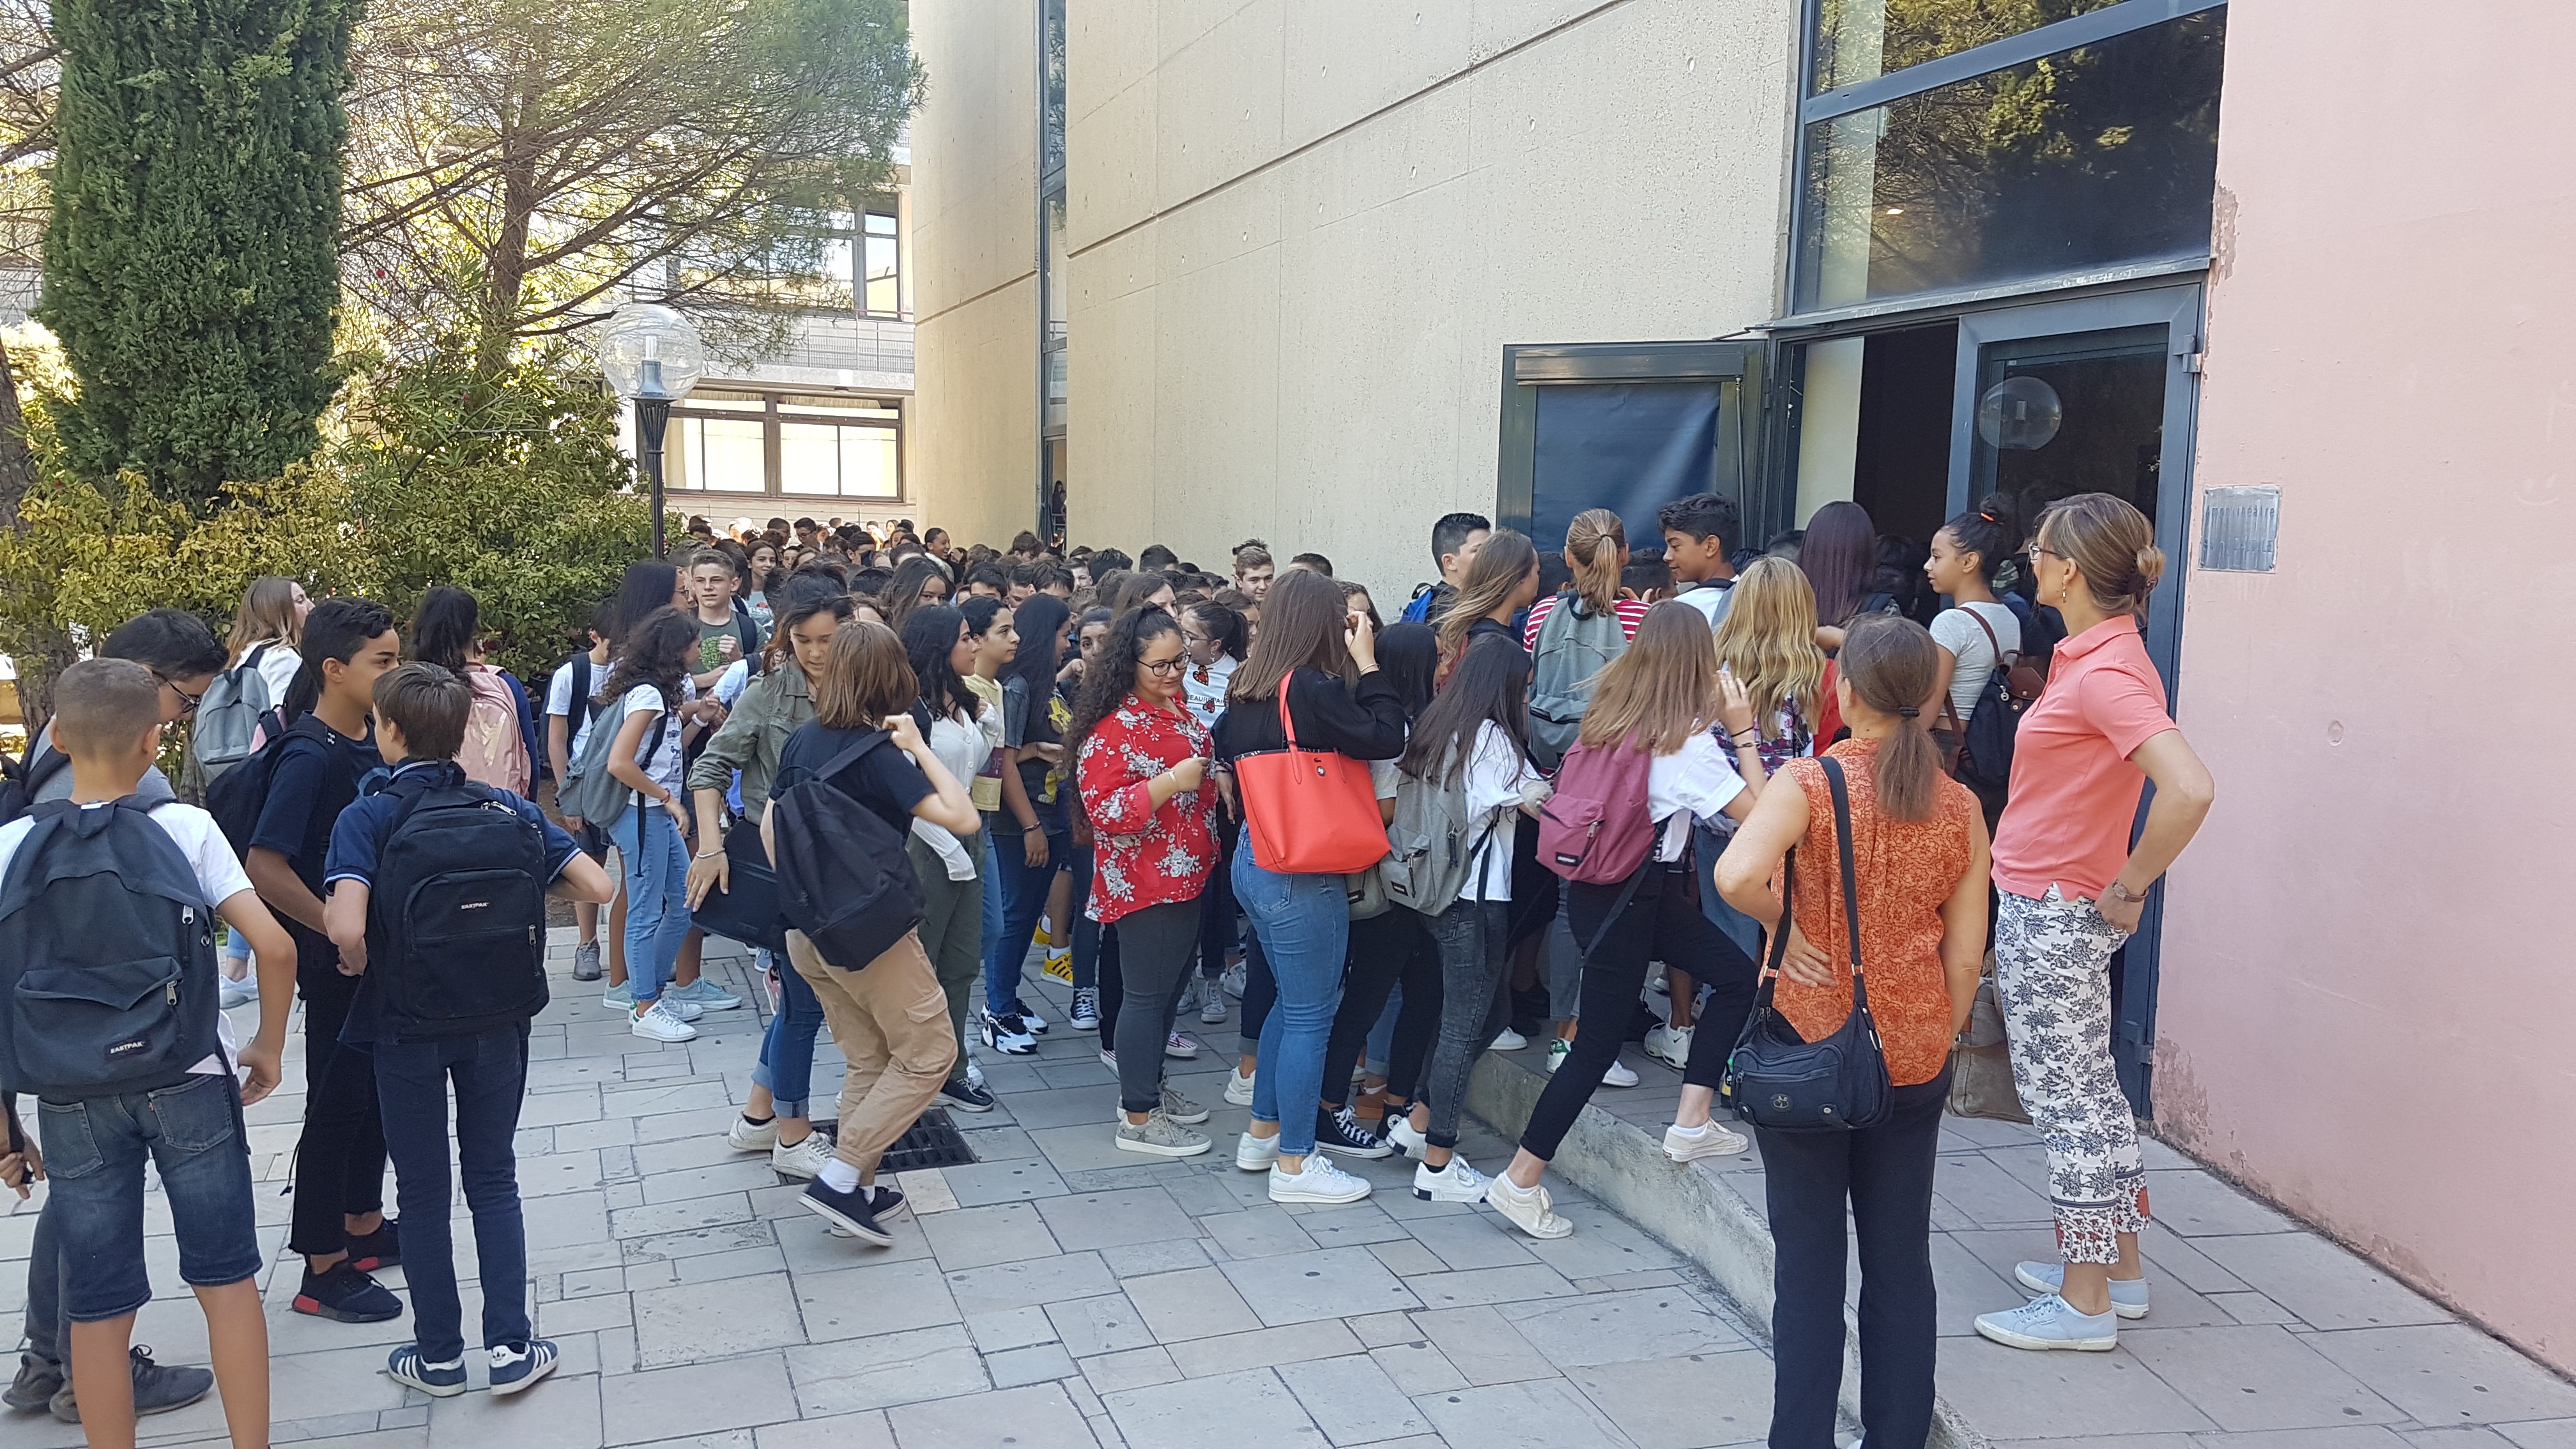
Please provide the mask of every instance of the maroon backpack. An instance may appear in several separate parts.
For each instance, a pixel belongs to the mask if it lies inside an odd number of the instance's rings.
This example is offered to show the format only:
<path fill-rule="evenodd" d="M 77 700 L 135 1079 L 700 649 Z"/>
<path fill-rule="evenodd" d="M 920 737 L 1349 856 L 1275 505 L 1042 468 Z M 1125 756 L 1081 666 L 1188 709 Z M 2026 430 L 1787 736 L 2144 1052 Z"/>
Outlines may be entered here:
<path fill-rule="evenodd" d="M 1566 752 L 1554 782 L 1554 795 L 1541 807 L 1537 840 L 1538 861 L 1566 880 L 1594 884 L 1619 884 L 1635 874 L 1651 853 L 1656 833 L 1649 806 L 1650 753 L 1632 739 L 1609 747 L 1579 741 Z"/>

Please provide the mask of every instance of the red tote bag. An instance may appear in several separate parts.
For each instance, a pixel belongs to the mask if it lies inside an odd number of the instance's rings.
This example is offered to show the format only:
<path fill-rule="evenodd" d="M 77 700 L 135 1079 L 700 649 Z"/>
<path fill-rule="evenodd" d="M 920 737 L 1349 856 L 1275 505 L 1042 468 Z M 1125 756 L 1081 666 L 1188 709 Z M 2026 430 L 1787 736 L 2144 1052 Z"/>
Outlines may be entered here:
<path fill-rule="evenodd" d="M 1347 874 L 1367 869 L 1388 854 L 1389 844 L 1367 765 L 1330 750 L 1309 750 L 1299 747 L 1287 702 L 1288 680 L 1283 678 L 1280 690 L 1280 717 L 1288 748 L 1242 755 L 1233 763 L 1257 866 L 1278 874 Z"/>

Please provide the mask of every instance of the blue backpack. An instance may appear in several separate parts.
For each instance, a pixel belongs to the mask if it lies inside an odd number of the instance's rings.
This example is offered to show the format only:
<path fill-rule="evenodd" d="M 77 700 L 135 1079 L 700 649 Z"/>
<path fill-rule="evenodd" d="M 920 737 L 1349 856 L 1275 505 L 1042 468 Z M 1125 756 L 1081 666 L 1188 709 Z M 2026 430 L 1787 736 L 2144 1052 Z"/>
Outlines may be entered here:
<path fill-rule="evenodd" d="M 28 812 L 35 822 L 0 881 L 0 1093 L 30 1092 L 59 1101 L 153 1091 L 185 1082 L 193 1065 L 216 1051 L 219 1042 L 215 915 L 185 854 L 139 799 L 130 797 L 87 810 L 69 801 L 45 802 Z"/>

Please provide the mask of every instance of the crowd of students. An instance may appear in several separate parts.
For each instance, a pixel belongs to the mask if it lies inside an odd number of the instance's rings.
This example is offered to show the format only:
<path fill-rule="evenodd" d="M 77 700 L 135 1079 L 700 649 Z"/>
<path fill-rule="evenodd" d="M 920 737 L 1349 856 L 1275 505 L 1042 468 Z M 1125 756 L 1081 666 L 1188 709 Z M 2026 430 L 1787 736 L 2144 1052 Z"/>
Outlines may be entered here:
<path fill-rule="evenodd" d="M 384 605 L 265 578 L 249 588 L 228 643 L 175 609 L 133 619 L 58 680 L 55 715 L 0 787 L 0 949 L 15 948 L 7 1180 L 53 1182 L 30 1263 L 26 1349 L 6 1402 L 82 1421 L 93 1444 L 132 1444 L 135 1417 L 191 1403 L 220 1379 L 237 1445 L 264 1443 L 265 1348 L 241 1109 L 275 1088 L 291 996 L 302 999 L 306 1085 L 289 1246 L 303 1261 L 293 1311 L 362 1324 L 403 1312 L 372 1271 L 404 1264 L 416 1324 L 385 1372 L 434 1396 L 467 1388 L 447 1201 L 459 1170 L 475 1229 L 491 1390 L 524 1390 L 557 1362 L 531 1326 L 511 1145 L 543 983 L 544 893 L 575 903 L 573 972 L 645 1042 L 689 1042 L 701 1017 L 745 1004 L 699 970 L 707 929 L 748 941 L 775 1007 L 727 1144 L 806 1184 L 801 1204 L 847 1238 L 893 1244 L 902 1192 L 875 1179 L 882 1154 L 927 1108 L 993 1109 L 978 1059 L 1030 1054 L 1053 1028 L 1022 990 L 1030 949 L 1073 990 L 1064 1029 L 1095 1034 L 1118 1091 L 1110 1144 L 1156 1158 L 1208 1154 L 1210 1113 L 1165 1074 L 1202 1050 L 1181 1019 L 1237 1027 L 1225 1101 L 1250 1109 L 1233 1157 L 1278 1203 L 1350 1204 L 1373 1189 L 1334 1160 L 1410 1156 L 1418 1198 L 1485 1205 L 1536 1238 L 1571 1234 L 1544 1177 L 1586 1100 L 1639 1079 L 1618 1057 L 1634 1028 L 1685 1083 L 1663 1150 L 1677 1164 L 1762 1147 L 1777 1259 L 1775 1446 L 1829 1445 L 1841 1378 L 1846 1206 L 1860 1235 L 1865 1435 L 1880 1446 L 1920 1445 L 1929 1431 L 1935 1334 L 1928 1205 L 1952 1044 L 1989 972 L 2010 1033 L 2015 1083 L 2047 1146 L 2062 1261 L 2021 1265 L 2033 1301 L 1974 1326 L 2017 1348 L 2105 1349 L 2148 1302 L 2135 1240 L 2147 1210 L 2134 1124 L 2110 1067 L 2108 965 L 2214 793 L 2171 718 L 2137 627 L 2163 562 L 2135 509 L 2098 493 L 2052 502 L 2027 532 L 2001 498 L 1949 520 L 1918 561 L 1841 503 L 1758 552 L 1714 494 L 1667 503 L 1644 550 L 1607 509 L 1576 516 L 1559 551 L 1467 513 L 1434 524 L 1432 581 L 1389 624 L 1324 558 L 1248 542 L 1214 575 L 1163 549 L 953 548 L 942 531 L 775 520 L 635 563 L 539 693 L 489 663 L 473 597 L 434 589 L 401 627 Z M 1731 1059 L 1772 1014 L 1807 1042 L 1842 1029 L 1863 971 L 1890 1106 L 1844 1131 L 1736 1130 L 1718 1120 Z M 160 1365 L 127 1342 L 140 1302 L 143 1157 L 155 1160 L 215 1345 L 213 1371 Z M 1547 1081 L 1507 1163 L 1469 1163 L 1459 1133 L 1477 1060 L 1544 1038 Z M 76 928 L 105 882 L 191 910 L 147 981 Z M 28 979 L 97 1054 L 79 1063 L 25 1048 Z M 847 1064 L 838 1104 L 818 1121 L 809 1091 L 824 1023 Z M 190 805 L 154 764 L 168 725 L 191 727 Z M 217 1004 L 258 1006 L 258 1031 L 237 1047 Z M 17 1091 L 38 1093 L 40 1132 L 20 1135 Z"/>

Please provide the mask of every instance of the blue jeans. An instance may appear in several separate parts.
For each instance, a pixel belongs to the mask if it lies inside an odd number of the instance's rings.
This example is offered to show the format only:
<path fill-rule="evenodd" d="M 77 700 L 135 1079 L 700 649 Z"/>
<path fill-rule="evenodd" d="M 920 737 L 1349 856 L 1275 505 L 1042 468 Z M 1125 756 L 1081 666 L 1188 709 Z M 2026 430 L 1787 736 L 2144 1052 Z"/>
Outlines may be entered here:
<path fill-rule="evenodd" d="M 823 1019 L 822 1007 L 810 984 L 782 958 L 773 958 L 781 988 L 780 1004 L 765 1033 L 752 1081 L 772 1093 L 774 1115 L 806 1119 L 815 1044 Z"/>
<path fill-rule="evenodd" d="M 39 1102 L 40 1136 L 51 1188 L 43 1219 L 52 1229 L 61 1270 L 61 1314 L 76 1323 L 107 1321 L 138 1311 L 152 1297 L 144 1257 L 144 1160 L 149 1156 L 160 1178 L 173 1220 L 182 1279 L 194 1288 L 224 1286 L 250 1278 L 262 1267 L 248 1159 L 230 1076 L 200 1075 L 171 1088 L 63 1103 Z"/>
<path fill-rule="evenodd" d="M 985 936 L 983 963 L 988 1011 L 995 1015 L 1005 1014 L 1019 993 L 1024 964 L 1056 872 L 1073 858 L 1069 825 L 1060 801 L 1036 806 L 1047 841 L 1048 861 L 1036 867 L 1027 866 L 1023 836 L 1014 823 L 994 843 L 1002 918 L 998 932 Z"/>
<path fill-rule="evenodd" d="M 424 1358 L 437 1363 L 455 1362 L 463 1352 L 460 1303 L 452 1244 L 448 1088 L 454 1086 L 456 1162 L 473 1225 L 483 1303 L 483 1345 L 522 1345 L 530 1338 L 529 1277 L 523 1218 L 516 1185 L 514 1140 L 525 1086 L 529 1028 L 521 1024 L 472 1035 L 374 1047 L 375 1072 L 388 1152 L 395 1166 L 403 1267 L 412 1297 L 416 1342 Z"/>
<path fill-rule="evenodd" d="M 1252 1118 L 1280 1124 L 1280 1153 L 1295 1156 L 1311 1152 L 1331 1030 L 1339 1004 L 1349 925 L 1347 895 L 1340 875 L 1275 873 L 1257 865 L 1247 833 L 1234 859 L 1233 892 L 1258 936 L 1277 985 L 1277 1000 L 1261 1027 Z"/>
<path fill-rule="evenodd" d="M 650 802 L 633 806 L 614 829 L 623 860 L 628 903 L 624 946 L 632 999 L 640 1006 L 656 1001 L 670 978 L 692 921 L 686 906 L 687 855 L 678 830 L 663 808 Z"/>

